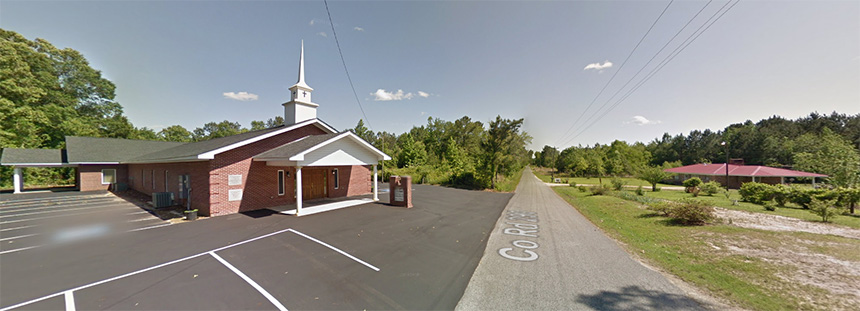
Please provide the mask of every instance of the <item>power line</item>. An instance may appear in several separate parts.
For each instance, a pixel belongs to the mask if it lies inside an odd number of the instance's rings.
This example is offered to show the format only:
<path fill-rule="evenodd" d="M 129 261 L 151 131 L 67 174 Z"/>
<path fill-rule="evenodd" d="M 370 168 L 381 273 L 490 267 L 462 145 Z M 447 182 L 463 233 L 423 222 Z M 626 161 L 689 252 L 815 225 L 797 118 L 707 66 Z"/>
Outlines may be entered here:
<path fill-rule="evenodd" d="M 373 128 L 370 121 L 367 117 L 361 103 L 356 91 L 352 80 L 346 65 L 345 61 L 335 28 L 330 12 L 327 2 L 327 0 L 324 0 L 324 2 L 327 13 L 332 31 L 343 66 L 350 85 L 356 101 L 359 107 L 364 118 L 367 122 L 369 128 L 373 131 Z"/>
<path fill-rule="evenodd" d="M 596 96 L 592 100 L 580 116 L 572 123 L 570 128 L 559 138 L 559 141 L 563 140 L 569 133 L 581 118 L 586 114 L 588 110 L 605 90 L 614 79 L 618 73 L 622 70 L 624 66 L 630 58 L 638 48 L 654 27 L 661 18 L 672 4 L 675 0 L 671 0 L 652 24 L 646 32 L 634 47 L 622 63 L 620 67 L 618 68 Z"/>
<path fill-rule="evenodd" d="M 629 90 L 607 110 L 596 119 L 569 140 L 569 141 L 574 139 L 583 133 L 628 98 L 645 83 L 651 79 L 655 75 L 693 42 L 736 5 L 741 1 L 739 0 L 736 1 L 724 11 L 721 11 L 732 1 L 730 0 L 716 12 L 704 23 L 698 28 L 700 29 L 705 28 L 700 32 L 697 31 L 692 34 L 683 42 L 659 64 L 646 75 L 646 77 L 639 81 L 634 87 Z M 709 25 L 708 23 L 712 18 L 713 20 Z"/>
<path fill-rule="evenodd" d="M 710 0 L 691 18 L 688 21 L 684 26 L 675 33 L 673 37 L 668 40 L 642 67 L 604 103 L 582 123 L 580 123 L 574 133 L 578 132 L 586 124 L 587 124 L 603 109 L 643 71 L 666 47 L 691 24 L 714 0 Z M 566 140 L 565 143 L 569 142 L 571 140 Z M 677 47 L 673 52 L 677 51 Z"/>

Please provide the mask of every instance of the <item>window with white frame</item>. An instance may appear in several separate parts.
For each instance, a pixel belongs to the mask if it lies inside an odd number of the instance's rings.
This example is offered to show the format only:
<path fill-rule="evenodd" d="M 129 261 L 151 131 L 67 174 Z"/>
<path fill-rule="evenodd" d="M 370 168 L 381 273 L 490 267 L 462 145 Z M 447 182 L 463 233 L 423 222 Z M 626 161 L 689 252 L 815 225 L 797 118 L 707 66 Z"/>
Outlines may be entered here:
<path fill-rule="evenodd" d="M 278 170 L 277 176 L 278 180 L 278 195 L 282 197 L 285 193 L 285 175 L 284 170 Z"/>
<path fill-rule="evenodd" d="M 103 169 L 101 170 L 102 174 L 102 179 L 101 183 L 104 184 L 112 184 L 116 183 L 116 170 L 114 169 Z"/>
<path fill-rule="evenodd" d="M 333 170 L 334 188 L 335 189 L 339 189 L 339 172 L 337 168 L 336 168 L 334 169 Z"/>

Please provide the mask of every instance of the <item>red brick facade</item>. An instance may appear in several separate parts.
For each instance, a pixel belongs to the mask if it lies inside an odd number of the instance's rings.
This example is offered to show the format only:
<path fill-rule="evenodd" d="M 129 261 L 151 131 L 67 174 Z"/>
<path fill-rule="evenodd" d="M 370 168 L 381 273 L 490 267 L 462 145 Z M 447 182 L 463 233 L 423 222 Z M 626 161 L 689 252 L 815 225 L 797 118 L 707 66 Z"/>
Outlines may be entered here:
<path fill-rule="evenodd" d="M 116 182 L 125 182 L 127 179 L 127 169 L 126 165 L 80 165 L 77 169 L 76 179 L 78 188 L 81 191 L 86 191 L 109 190 L 110 184 L 102 184 L 102 169 L 116 169 Z"/>
<path fill-rule="evenodd" d="M 191 175 L 191 204 L 201 215 L 212 216 L 231 214 L 296 203 L 295 186 L 296 168 L 288 166 L 269 166 L 263 161 L 253 161 L 253 156 L 308 135 L 326 134 L 313 124 L 297 129 L 218 154 L 213 160 L 193 162 L 173 163 L 139 164 L 119 165 L 124 168 L 121 182 L 127 182 L 130 188 L 146 194 L 157 192 L 174 192 L 174 197 L 178 199 L 179 183 L 179 175 Z M 336 167 L 307 167 L 302 170 L 319 169 L 325 170 L 327 187 L 326 197 L 340 197 L 360 195 L 371 193 L 372 166 L 338 166 Z M 278 170 L 285 171 L 283 196 L 278 194 Z M 230 190 L 242 190 L 242 200 L 229 201 Z M 234 185 L 229 184 L 229 175 L 241 175 L 241 183 Z M 338 171 L 338 186 L 335 190 L 334 168 Z M 167 180 L 165 185 L 165 170 Z M 99 168 L 99 181 L 101 176 Z"/>

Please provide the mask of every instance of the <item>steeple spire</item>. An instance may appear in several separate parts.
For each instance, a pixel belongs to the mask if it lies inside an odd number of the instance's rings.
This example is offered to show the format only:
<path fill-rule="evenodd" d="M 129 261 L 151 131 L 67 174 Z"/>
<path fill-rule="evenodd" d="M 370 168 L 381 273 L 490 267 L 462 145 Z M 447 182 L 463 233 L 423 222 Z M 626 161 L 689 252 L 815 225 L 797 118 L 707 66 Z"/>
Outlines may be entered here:
<path fill-rule="evenodd" d="M 304 56 L 303 39 L 301 43 L 300 62 L 299 67 L 298 80 L 296 84 L 296 86 L 301 86 L 307 88 L 311 88 L 305 83 Z"/>
<path fill-rule="evenodd" d="M 301 46 L 298 79 L 295 85 L 290 87 L 291 95 L 289 102 L 282 104 L 285 109 L 285 125 L 292 125 L 307 120 L 316 118 L 316 109 L 318 105 L 311 102 L 311 94 L 313 89 L 305 83 L 304 58 L 303 40 Z"/>

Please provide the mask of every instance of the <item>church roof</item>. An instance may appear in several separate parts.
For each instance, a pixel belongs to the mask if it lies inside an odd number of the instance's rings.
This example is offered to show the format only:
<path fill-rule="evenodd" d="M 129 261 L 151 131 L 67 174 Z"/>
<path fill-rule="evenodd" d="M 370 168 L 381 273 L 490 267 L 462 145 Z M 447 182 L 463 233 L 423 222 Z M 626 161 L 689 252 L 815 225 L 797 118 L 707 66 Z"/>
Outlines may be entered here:
<path fill-rule="evenodd" d="M 729 164 L 729 176 L 782 177 L 828 177 L 828 175 L 771 167 L 754 165 L 739 165 Z M 675 168 L 667 169 L 663 171 L 674 173 L 701 175 L 722 176 L 726 175 L 726 164 L 695 164 Z"/>

